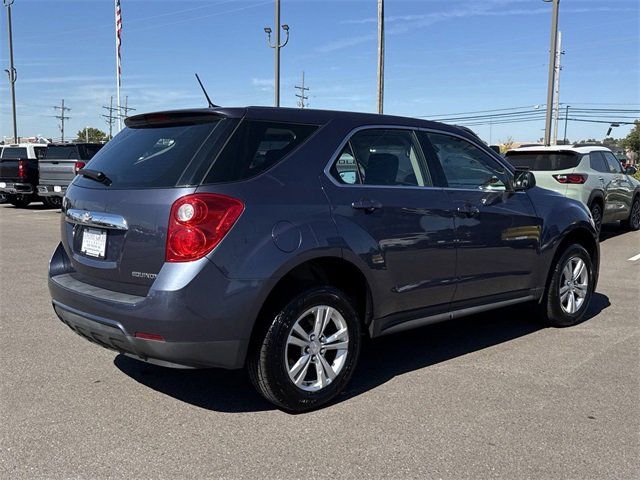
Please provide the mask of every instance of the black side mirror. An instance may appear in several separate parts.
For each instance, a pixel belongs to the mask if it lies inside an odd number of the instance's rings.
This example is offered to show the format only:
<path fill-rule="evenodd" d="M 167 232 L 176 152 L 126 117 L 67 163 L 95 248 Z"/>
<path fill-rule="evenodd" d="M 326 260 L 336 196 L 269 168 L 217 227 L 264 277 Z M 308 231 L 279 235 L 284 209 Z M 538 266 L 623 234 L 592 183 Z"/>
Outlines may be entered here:
<path fill-rule="evenodd" d="M 515 191 L 524 191 L 532 188 L 536 186 L 536 180 L 534 175 L 531 171 L 527 170 L 522 170 L 516 169 L 513 182 Z"/>
<path fill-rule="evenodd" d="M 638 169 L 634 166 L 628 166 L 627 168 L 626 166 L 625 173 L 628 175 L 634 175 L 637 173 Z"/>

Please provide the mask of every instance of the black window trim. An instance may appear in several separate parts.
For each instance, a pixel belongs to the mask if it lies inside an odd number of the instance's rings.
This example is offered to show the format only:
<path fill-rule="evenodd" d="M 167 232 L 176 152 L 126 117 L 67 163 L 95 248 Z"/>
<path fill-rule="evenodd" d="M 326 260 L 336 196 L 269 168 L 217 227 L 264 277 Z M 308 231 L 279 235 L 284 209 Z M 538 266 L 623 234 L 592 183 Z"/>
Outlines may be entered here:
<path fill-rule="evenodd" d="M 477 142 L 457 133 L 431 128 L 406 125 L 396 125 L 372 124 L 370 125 L 362 125 L 353 129 L 345 136 L 331 156 L 324 169 L 324 174 L 335 186 L 343 188 L 352 188 L 356 187 L 394 189 L 435 189 L 439 190 L 448 189 L 454 189 L 458 191 L 481 191 L 478 189 L 469 189 L 457 188 L 435 184 L 440 180 L 430 172 L 431 178 L 435 185 L 429 186 L 386 185 L 342 184 L 331 174 L 331 169 L 334 163 L 338 160 L 339 156 L 346 145 L 357 132 L 364 130 L 388 129 L 409 130 L 413 132 L 413 135 L 427 168 L 431 166 L 429 159 L 423 149 L 421 143 L 417 137 L 416 132 L 421 131 L 425 132 L 452 136 L 468 142 L 477 147 L 504 168 L 509 183 L 512 184 L 515 169 L 498 156 L 487 146 Z M 523 193 L 520 190 L 513 193 Z M 511 191 L 508 184 L 507 191 Z"/>

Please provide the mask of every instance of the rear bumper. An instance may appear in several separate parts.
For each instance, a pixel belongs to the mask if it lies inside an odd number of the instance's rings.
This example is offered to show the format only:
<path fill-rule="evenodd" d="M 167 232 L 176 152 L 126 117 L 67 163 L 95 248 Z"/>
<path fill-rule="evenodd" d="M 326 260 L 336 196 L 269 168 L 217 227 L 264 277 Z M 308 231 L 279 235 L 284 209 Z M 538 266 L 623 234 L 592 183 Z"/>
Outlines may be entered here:
<path fill-rule="evenodd" d="M 54 301 L 53 307 L 60 320 L 80 336 L 105 348 L 151 363 L 174 368 L 199 368 L 214 367 L 239 368 L 243 365 L 239 355 L 244 349 L 241 341 L 219 341 L 167 342 L 141 339 L 128 335 L 123 326 L 117 322 L 105 319 L 89 318 L 86 313 L 77 311 Z"/>
<path fill-rule="evenodd" d="M 193 368 L 216 367 L 234 369 L 243 367 L 253 326 L 263 300 L 259 296 L 265 285 L 263 281 L 227 279 L 207 258 L 188 264 L 165 264 L 146 295 L 138 296 L 105 289 L 88 283 L 71 268 L 69 259 L 61 243 L 50 261 L 48 284 L 54 309 L 58 317 L 79 335 L 103 346 L 153 363 Z M 135 333 L 148 333 L 161 336 L 165 342 L 137 338 Z"/>
<path fill-rule="evenodd" d="M 34 193 L 33 185 L 26 183 L 0 182 L 0 186 L 3 183 L 5 185 L 0 187 L 0 193 L 9 194 L 30 194 Z"/>
<path fill-rule="evenodd" d="M 41 184 L 37 186 L 37 192 L 39 196 L 57 196 L 62 197 L 66 194 L 67 186 L 61 185 L 43 185 Z"/>

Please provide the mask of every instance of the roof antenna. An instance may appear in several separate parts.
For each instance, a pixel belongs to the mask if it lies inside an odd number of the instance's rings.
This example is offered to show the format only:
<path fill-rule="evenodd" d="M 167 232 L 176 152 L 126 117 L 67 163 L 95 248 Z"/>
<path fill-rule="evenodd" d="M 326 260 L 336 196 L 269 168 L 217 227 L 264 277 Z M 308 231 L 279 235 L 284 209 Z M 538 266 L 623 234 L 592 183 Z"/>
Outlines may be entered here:
<path fill-rule="evenodd" d="M 197 73 L 195 73 L 196 78 L 208 102 L 209 109 L 210 108 L 220 107 L 217 105 L 213 104 L 206 90 Z"/>

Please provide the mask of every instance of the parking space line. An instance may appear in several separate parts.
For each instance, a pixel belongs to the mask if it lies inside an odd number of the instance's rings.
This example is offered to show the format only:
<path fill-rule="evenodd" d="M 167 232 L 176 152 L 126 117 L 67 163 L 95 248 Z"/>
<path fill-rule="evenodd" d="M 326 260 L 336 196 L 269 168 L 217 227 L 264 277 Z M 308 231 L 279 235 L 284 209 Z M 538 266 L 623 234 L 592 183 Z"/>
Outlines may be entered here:
<path fill-rule="evenodd" d="M 635 261 L 640 260 L 640 254 L 639 254 L 637 255 L 636 255 L 628 259 L 628 261 Z"/>

